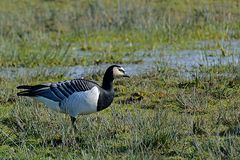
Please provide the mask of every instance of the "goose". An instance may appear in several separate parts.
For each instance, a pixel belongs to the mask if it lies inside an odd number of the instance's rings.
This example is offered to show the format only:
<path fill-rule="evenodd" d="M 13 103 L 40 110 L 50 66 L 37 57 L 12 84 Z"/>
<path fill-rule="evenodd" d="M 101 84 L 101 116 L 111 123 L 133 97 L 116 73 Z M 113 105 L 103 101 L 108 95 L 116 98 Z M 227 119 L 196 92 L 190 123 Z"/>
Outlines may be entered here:
<path fill-rule="evenodd" d="M 16 88 L 19 89 L 24 89 L 16 94 L 19 96 L 25 96 L 33 98 L 40 102 L 44 103 L 47 107 L 55 111 L 64 113 L 70 115 L 71 122 L 74 128 L 76 128 L 75 123 L 78 115 L 88 114 L 100 111 L 110 106 L 113 101 L 114 97 L 113 80 L 120 77 L 131 77 L 126 74 L 124 68 L 118 65 L 112 65 L 106 69 L 101 86 L 94 82 L 95 81 L 86 80 L 82 78 L 78 79 L 67 80 L 54 83 L 49 83 L 36 85 L 30 86 L 32 85 L 21 85 Z"/>

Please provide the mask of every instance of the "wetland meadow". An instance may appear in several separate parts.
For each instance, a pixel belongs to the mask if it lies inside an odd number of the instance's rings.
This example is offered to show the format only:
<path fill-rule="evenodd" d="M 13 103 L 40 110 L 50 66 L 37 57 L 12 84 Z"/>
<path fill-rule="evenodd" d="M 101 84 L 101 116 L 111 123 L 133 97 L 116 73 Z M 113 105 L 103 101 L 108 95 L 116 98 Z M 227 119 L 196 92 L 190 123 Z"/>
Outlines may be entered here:
<path fill-rule="evenodd" d="M 222 159 L 239 159 L 240 155 L 240 25 L 240 0 L 138 0 L 132 1 L 122 0 L 0 0 L 0 159 L 117 159 Z M 111 107 L 94 114 L 79 116 L 76 122 L 78 129 L 74 135 L 69 132 L 70 119 L 67 115 L 50 111 L 42 103 L 37 103 L 29 98 L 15 96 L 17 92 L 16 86 L 23 84 L 35 84 L 53 82 L 82 77 L 101 83 L 104 71 L 110 64 L 120 64 L 132 78 L 115 81 L 115 98 Z"/>

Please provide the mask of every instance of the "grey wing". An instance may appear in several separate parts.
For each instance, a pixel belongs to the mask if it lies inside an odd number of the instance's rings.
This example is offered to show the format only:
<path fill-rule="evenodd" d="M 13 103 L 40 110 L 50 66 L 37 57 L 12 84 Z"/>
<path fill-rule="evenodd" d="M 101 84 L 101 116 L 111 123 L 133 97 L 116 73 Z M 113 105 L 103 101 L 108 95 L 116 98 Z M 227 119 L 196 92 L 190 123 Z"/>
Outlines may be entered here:
<path fill-rule="evenodd" d="M 19 86 L 16 88 L 21 89 L 27 89 L 16 94 L 19 96 L 25 96 L 36 97 L 40 96 L 57 102 L 60 102 L 66 98 L 67 98 L 75 92 L 78 92 L 90 90 L 95 84 L 93 82 L 82 79 L 73 79 L 75 80 L 62 81 L 62 82 L 46 84 L 33 86 Z"/>

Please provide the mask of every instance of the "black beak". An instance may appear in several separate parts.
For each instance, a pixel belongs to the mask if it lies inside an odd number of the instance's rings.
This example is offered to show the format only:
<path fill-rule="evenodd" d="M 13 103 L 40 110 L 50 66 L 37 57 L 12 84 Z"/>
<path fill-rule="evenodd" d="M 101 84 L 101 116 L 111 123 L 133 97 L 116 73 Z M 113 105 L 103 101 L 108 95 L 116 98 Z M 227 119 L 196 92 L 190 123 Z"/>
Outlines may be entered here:
<path fill-rule="evenodd" d="M 123 77 L 125 77 L 130 78 L 130 77 L 128 74 L 124 74 Z"/>

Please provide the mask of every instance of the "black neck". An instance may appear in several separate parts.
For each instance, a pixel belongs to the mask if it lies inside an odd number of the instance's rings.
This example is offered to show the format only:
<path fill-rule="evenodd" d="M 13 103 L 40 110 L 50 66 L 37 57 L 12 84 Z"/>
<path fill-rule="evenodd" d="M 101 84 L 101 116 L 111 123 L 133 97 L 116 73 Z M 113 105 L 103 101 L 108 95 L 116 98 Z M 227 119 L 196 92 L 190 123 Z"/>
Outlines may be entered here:
<path fill-rule="evenodd" d="M 104 89 L 110 91 L 108 90 L 113 90 L 113 82 L 114 78 L 113 78 L 112 74 L 105 73 L 103 80 L 102 87 Z"/>

